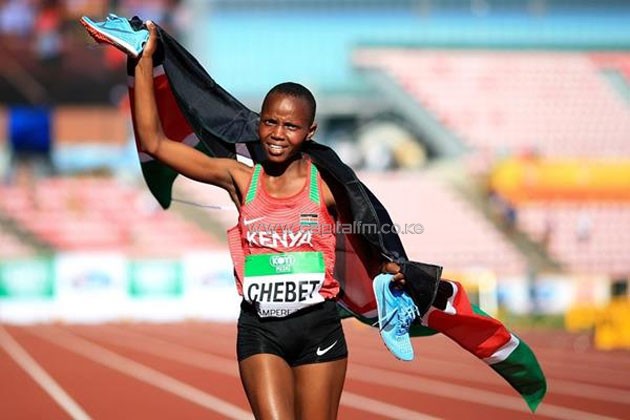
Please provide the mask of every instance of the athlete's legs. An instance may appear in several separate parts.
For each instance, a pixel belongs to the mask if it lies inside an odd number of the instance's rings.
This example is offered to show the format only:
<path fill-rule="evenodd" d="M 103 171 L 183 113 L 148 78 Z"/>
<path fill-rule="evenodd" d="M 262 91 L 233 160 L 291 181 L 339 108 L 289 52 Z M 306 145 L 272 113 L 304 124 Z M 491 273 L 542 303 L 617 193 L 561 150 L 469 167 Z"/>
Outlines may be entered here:
<path fill-rule="evenodd" d="M 293 373 L 290 366 L 281 357 L 271 354 L 259 354 L 249 357 L 239 362 L 240 377 L 251 407 L 256 419 L 290 419 L 294 417 L 294 386 Z"/>
<path fill-rule="evenodd" d="M 347 358 L 334 361 L 301 365 L 293 368 L 295 376 L 295 387 L 296 397 L 295 408 L 296 418 L 302 420 L 325 419 L 325 420 L 336 419 L 341 395 L 346 374 Z"/>

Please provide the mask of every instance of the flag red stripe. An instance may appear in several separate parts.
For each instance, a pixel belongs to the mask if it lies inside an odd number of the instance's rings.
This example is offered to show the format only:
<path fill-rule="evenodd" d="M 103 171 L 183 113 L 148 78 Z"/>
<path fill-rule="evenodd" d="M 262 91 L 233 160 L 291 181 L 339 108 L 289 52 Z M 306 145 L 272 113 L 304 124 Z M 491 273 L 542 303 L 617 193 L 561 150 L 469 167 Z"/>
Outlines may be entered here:
<path fill-rule="evenodd" d="M 194 132 L 180 110 L 172 91 L 166 75 L 162 74 L 154 78 L 154 88 L 159 117 L 164 132 L 167 137 L 172 140 L 181 142 Z M 134 110 L 134 90 L 132 86 L 129 89 L 131 109 Z M 134 133 L 138 150 L 140 150 L 138 139 L 139 138 L 135 128 L 136 124 L 134 122 Z M 134 117 L 132 110 L 132 119 Z"/>
<path fill-rule="evenodd" d="M 475 314 L 462 285 L 456 282 L 452 282 L 457 286 L 457 291 L 451 302 L 457 311 L 454 315 L 440 310 L 432 310 L 428 317 L 428 326 L 444 334 L 456 342 L 465 349 L 482 359 L 490 356 L 510 340 L 510 333 L 499 320 Z"/>

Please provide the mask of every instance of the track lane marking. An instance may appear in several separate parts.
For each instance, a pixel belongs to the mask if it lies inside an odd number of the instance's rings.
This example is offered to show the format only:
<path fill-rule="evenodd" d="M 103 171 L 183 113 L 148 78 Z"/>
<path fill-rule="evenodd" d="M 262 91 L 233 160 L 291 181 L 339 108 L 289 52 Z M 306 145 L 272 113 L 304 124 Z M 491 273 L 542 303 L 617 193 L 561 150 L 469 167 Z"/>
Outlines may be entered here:
<path fill-rule="evenodd" d="M 354 362 L 349 364 L 347 377 L 376 384 L 385 384 L 384 378 L 395 378 L 387 381 L 387 385 L 406 390 L 412 390 L 455 400 L 459 399 L 492 407 L 527 413 L 530 412 L 522 398 L 497 392 L 481 390 L 470 386 L 458 385 L 442 381 L 427 378 L 416 372 L 412 374 L 395 372 Z M 571 420 L 576 419 L 612 419 L 609 417 L 577 409 L 569 408 L 557 405 L 553 405 L 543 402 L 535 413 L 558 418 Z M 354 372 L 353 366 L 362 370 L 363 374 Z M 171 345 L 173 344 L 151 337 L 151 339 Z M 458 363 L 464 367 L 471 368 L 468 364 Z M 135 334 L 148 337 L 141 333 L 133 332 Z M 377 356 L 370 360 L 378 360 Z M 450 377 L 457 378 L 457 374 Z M 507 384 L 507 389 L 512 390 Z M 361 347 L 361 351 L 367 350 Z M 219 356 L 211 356 L 215 359 Z M 367 376 L 365 372 L 371 372 Z M 384 356 L 380 353 L 379 357 Z"/>
<path fill-rule="evenodd" d="M 91 420 L 91 418 L 84 410 L 30 355 L 9 333 L 4 327 L 0 326 L 0 345 L 11 358 L 42 388 L 72 419 L 79 420 Z"/>
<path fill-rule="evenodd" d="M 237 364 L 234 359 L 230 359 L 169 342 L 161 339 L 134 332 L 129 332 L 107 326 L 108 331 L 104 334 L 90 333 L 81 332 L 78 334 L 91 337 L 95 336 L 109 343 L 138 351 L 206 370 L 210 370 L 216 372 L 235 377 L 240 378 Z M 142 339 L 146 345 L 140 346 L 135 343 L 130 341 L 129 338 L 133 340 Z M 112 328 L 114 334 L 118 334 L 118 338 L 112 335 Z"/>
<path fill-rule="evenodd" d="M 144 340 L 147 345 L 139 346 L 122 337 L 112 337 L 111 333 L 105 337 L 103 333 L 97 336 L 110 343 L 150 354 L 205 370 L 218 372 L 239 378 L 238 367 L 229 368 L 234 365 L 235 360 L 210 354 L 204 351 L 193 349 L 182 345 L 171 343 L 149 335 L 108 326 L 109 330 L 118 330 L 113 333 L 136 339 Z M 344 390 L 342 394 L 341 405 L 351 408 L 387 417 L 393 419 L 406 419 L 410 418 L 428 420 L 434 420 L 438 418 L 421 412 L 400 407 L 383 401 L 370 398 Z"/>
<path fill-rule="evenodd" d="M 529 413 L 528 409 L 522 398 L 491 391 L 486 391 L 471 387 L 426 378 L 416 374 L 400 373 L 354 362 L 352 366 L 360 368 L 363 374 L 356 374 L 349 364 L 348 378 L 355 379 L 376 384 L 386 384 L 390 386 L 406 390 L 411 390 L 453 399 L 460 399 L 497 408 Z M 238 375 L 237 369 L 226 370 L 226 364 L 233 363 L 232 359 L 213 355 L 204 351 L 169 342 L 151 335 L 118 327 L 108 326 L 110 330 L 115 330 L 118 335 L 140 338 L 146 340 L 151 345 L 141 346 L 141 350 L 166 358 L 199 367 L 203 369 L 218 370 L 227 374 Z M 547 415 L 562 419 L 607 419 L 611 418 L 593 413 L 544 403 L 537 409 L 537 414 Z M 108 337 L 121 345 L 136 349 L 127 339 Z M 170 350 L 162 351 L 159 347 Z M 461 363 L 462 367 L 468 365 Z M 377 415 L 381 413 L 374 411 Z"/>
<path fill-rule="evenodd" d="M 576 381 L 559 379 L 551 372 L 545 371 L 548 383 L 554 385 L 548 389 L 548 393 L 552 394 L 574 396 L 591 399 L 597 401 L 603 401 L 624 404 L 630 404 L 630 391 L 608 386 L 587 384 Z M 450 362 L 430 357 L 421 356 L 424 366 L 409 366 L 407 373 L 423 375 L 427 374 L 439 376 L 443 378 L 461 379 L 462 375 L 470 374 L 470 380 L 477 383 L 494 385 L 506 383 L 492 371 L 491 376 L 478 376 L 478 367 L 470 363 Z M 361 348 L 362 355 L 361 359 L 370 360 L 371 367 L 388 368 L 388 363 L 379 361 L 383 357 L 383 353 L 377 350 Z"/>
<path fill-rule="evenodd" d="M 562 351 L 553 347 L 541 350 L 541 346 L 537 346 L 534 350 L 548 380 L 554 378 L 558 378 L 563 381 L 582 381 L 590 383 L 596 383 L 600 386 L 607 386 L 611 385 L 620 387 L 627 386 L 628 381 L 618 366 L 629 366 L 630 362 L 618 358 L 609 360 L 607 365 L 601 365 L 607 356 L 601 353 L 581 354 L 563 354 L 561 358 L 547 354 L 551 348 L 555 352 Z M 449 362 L 449 357 L 463 351 L 452 341 L 445 336 L 438 335 L 427 338 L 426 342 L 429 346 L 416 347 L 422 351 L 420 355 L 423 360 L 457 364 L 462 367 L 470 364 L 458 362 Z M 363 349 L 379 353 L 374 348 L 374 341 L 367 334 L 350 327 L 351 332 L 348 336 Z M 437 343 L 448 346 L 448 352 L 437 352 L 433 349 L 429 340 L 433 340 Z M 574 369 L 576 365 L 588 366 L 588 371 Z M 412 343 L 420 344 L 420 340 L 412 339 Z M 612 402 L 619 402 L 619 398 L 613 397 Z M 582 382 L 574 382 L 579 386 Z M 464 350 L 464 354 L 470 354 Z M 602 399 L 608 401 L 608 397 Z M 556 392 L 555 388 L 550 390 Z"/>
<path fill-rule="evenodd" d="M 378 414 L 390 419 L 405 420 L 409 419 L 436 420 L 440 418 L 435 417 L 412 410 L 403 408 L 402 407 L 352 393 L 344 390 L 341 397 L 341 405 L 363 411 L 369 411 L 364 407 L 369 406 L 371 413 Z"/>
<path fill-rule="evenodd" d="M 213 411 L 231 419 L 252 419 L 253 417 L 250 412 L 207 393 L 147 366 L 141 364 L 66 331 L 56 328 L 57 331 L 53 332 L 40 328 L 27 330 L 31 333 L 61 347 L 83 356 L 98 363 L 149 384 Z"/>
<path fill-rule="evenodd" d="M 466 386 L 453 384 L 409 374 L 405 374 L 354 363 L 348 371 L 348 376 L 354 379 L 401 389 L 409 391 L 414 391 L 457 400 L 462 400 L 493 407 L 522 412 L 529 412 L 524 401 L 519 397 L 515 397 L 491 391 L 481 390 Z M 581 410 L 543 403 L 535 413 L 560 419 L 575 420 L 579 419 L 590 420 L 607 420 L 613 418 Z"/>
<path fill-rule="evenodd" d="M 422 392 L 448 398 L 457 399 L 462 393 L 475 396 L 471 398 L 460 398 L 472 402 L 503 409 L 529 413 L 529 410 L 521 397 L 516 397 L 497 392 L 480 390 L 476 388 L 439 381 L 413 375 L 400 373 L 404 376 L 393 381 L 388 381 L 390 386 L 408 390 L 414 386 L 406 386 L 411 381 L 415 382 L 421 381 L 432 385 L 423 386 Z M 589 412 L 543 403 L 537 411 L 537 414 L 547 414 L 558 418 L 571 419 L 607 419 L 611 417 L 601 416 Z M 359 367 L 363 370 L 372 369 L 377 372 L 371 378 L 361 377 L 353 377 L 350 364 L 347 377 L 377 384 L 381 384 L 381 378 L 386 377 L 390 374 L 398 374 L 398 373 L 353 362 L 354 367 Z M 471 368 L 468 364 L 460 363 L 464 367 Z M 456 378 L 457 374 L 450 376 Z"/>
<path fill-rule="evenodd" d="M 547 376 L 550 386 L 547 393 L 554 394 L 583 397 L 597 401 L 611 402 L 625 404 L 630 404 L 630 392 L 606 386 L 584 384 L 579 382 L 566 380 L 549 380 L 554 377 L 553 373 Z M 461 379 L 461 370 L 464 369 L 473 372 L 479 368 L 470 363 L 450 362 L 441 359 L 430 357 L 423 357 L 424 362 L 443 365 L 444 369 L 433 370 L 430 374 L 444 378 Z M 380 362 L 384 356 L 389 358 L 389 353 L 385 353 L 367 346 L 359 346 L 359 350 L 362 354 L 362 359 L 369 359 L 372 364 L 367 367 L 390 369 L 388 365 Z M 477 375 L 472 377 L 472 380 L 481 384 L 504 385 L 511 389 L 494 371 L 488 370 L 493 377 L 481 378 Z M 521 398 L 495 392 L 496 398 L 506 398 L 513 399 L 511 406 L 517 411 L 530 412 Z M 575 410 L 555 405 L 551 406 L 543 402 L 536 413 L 542 413 L 550 408 L 555 412 L 564 413 L 572 419 L 573 411 L 566 412 L 566 410 Z M 432 380 L 421 376 L 427 372 L 419 370 L 419 366 L 410 365 L 406 375 L 412 374 L 421 377 L 423 381 Z M 200 332 L 196 327 L 187 336 L 199 336 Z M 487 405 L 502 407 L 501 405 L 493 404 L 490 398 Z M 352 364 L 362 366 L 355 358 Z M 468 387 L 466 388 L 477 392 L 477 388 Z M 452 385 L 448 383 L 440 381 L 442 385 Z M 451 395 L 439 395 L 441 396 L 452 397 Z M 393 372 L 390 370 L 384 370 L 383 372 Z M 593 416 L 589 412 L 587 416 Z M 479 391 L 483 392 L 493 392 L 491 391 Z M 579 413 L 580 409 L 575 411 Z"/>
<path fill-rule="evenodd" d="M 590 399 L 598 401 L 604 401 L 617 403 L 621 404 L 630 405 L 630 391 L 628 391 L 597 385 L 586 384 L 573 381 L 555 379 L 549 382 L 554 386 L 550 389 L 550 393 L 567 395 Z"/>
<path fill-rule="evenodd" d="M 524 339 L 532 349 L 536 355 L 538 360 L 545 363 L 550 362 L 552 363 L 559 362 L 566 367 L 570 367 L 578 364 L 591 366 L 596 369 L 603 369 L 609 372 L 619 373 L 618 367 L 630 367 L 630 361 L 627 357 L 614 354 L 608 355 L 604 352 L 600 351 L 592 351 L 584 353 L 576 353 L 567 348 L 562 349 L 555 347 L 544 347 L 538 342 L 531 343 L 526 335 Z M 428 337 L 418 337 L 412 338 L 412 342 L 422 351 L 422 356 L 430 358 L 448 358 L 449 355 L 459 354 L 462 350 L 455 342 L 440 334 Z M 367 348 L 372 348 L 377 341 L 374 341 L 371 333 L 362 331 L 364 326 L 360 325 L 361 330 L 357 330 L 351 323 L 347 328 L 349 332 L 348 334 L 355 344 Z M 431 347 L 432 341 L 439 348 L 443 345 L 446 347 L 445 352 L 435 351 L 435 346 Z"/>

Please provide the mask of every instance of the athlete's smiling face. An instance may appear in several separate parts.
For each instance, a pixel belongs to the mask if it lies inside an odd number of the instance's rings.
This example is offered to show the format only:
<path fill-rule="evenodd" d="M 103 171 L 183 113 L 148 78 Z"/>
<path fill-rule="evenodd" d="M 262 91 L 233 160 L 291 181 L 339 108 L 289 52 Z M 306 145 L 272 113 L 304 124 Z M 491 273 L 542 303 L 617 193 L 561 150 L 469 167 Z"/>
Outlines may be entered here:
<path fill-rule="evenodd" d="M 273 93 L 267 97 L 263 104 L 258 131 L 263 147 L 269 160 L 278 163 L 285 162 L 299 151 L 303 142 L 311 139 L 315 132 L 317 126 L 313 121 L 313 112 L 305 99 L 279 93 Z"/>

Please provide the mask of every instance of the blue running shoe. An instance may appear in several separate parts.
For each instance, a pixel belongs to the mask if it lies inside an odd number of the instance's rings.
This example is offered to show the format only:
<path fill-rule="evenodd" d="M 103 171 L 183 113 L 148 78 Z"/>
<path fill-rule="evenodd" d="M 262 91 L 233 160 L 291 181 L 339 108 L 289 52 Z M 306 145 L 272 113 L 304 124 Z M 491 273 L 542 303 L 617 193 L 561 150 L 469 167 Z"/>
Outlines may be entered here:
<path fill-rule="evenodd" d="M 133 57 L 137 57 L 141 52 L 149 37 L 149 33 L 147 29 L 134 30 L 127 19 L 109 13 L 109 15 L 104 22 L 95 22 L 85 16 L 80 19 L 80 23 L 85 27 L 90 35 L 99 43 L 106 43 L 114 46 Z"/>
<path fill-rule="evenodd" d="M 380 274 L 373 280 L 373 288 L 376 299 L 377 305 L 379 324 L 379 331 L 385 345 L 392 354 L 399 359 L 405 361 L 411 361 L 414 357 L 414 353 L 409 334 L 409 330 L 411 323 L 419 314 L 419 310 L 407 293 L 402 290 L 394 288 L 391 281 L 393 274 Z"/>

